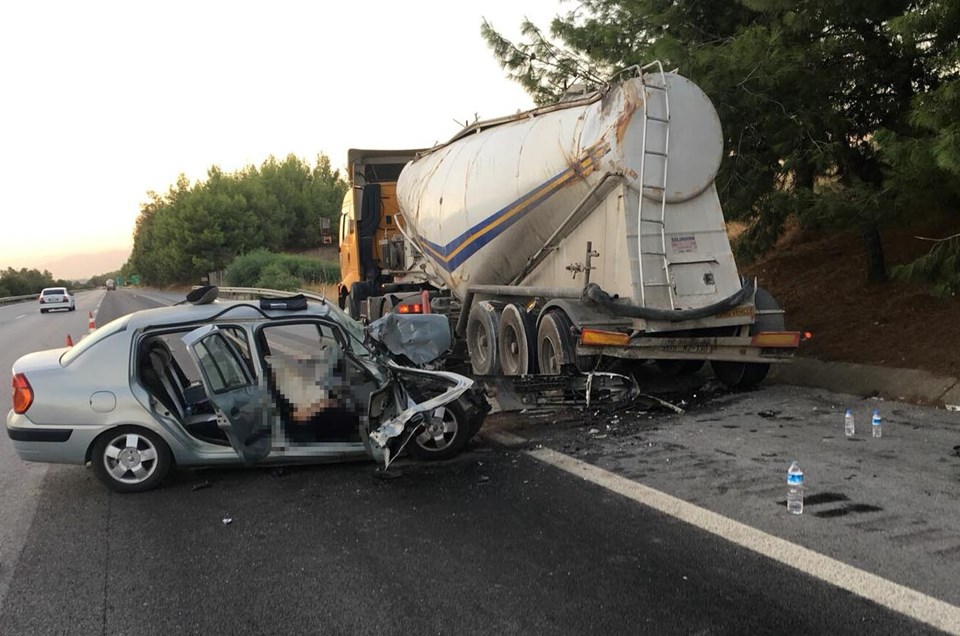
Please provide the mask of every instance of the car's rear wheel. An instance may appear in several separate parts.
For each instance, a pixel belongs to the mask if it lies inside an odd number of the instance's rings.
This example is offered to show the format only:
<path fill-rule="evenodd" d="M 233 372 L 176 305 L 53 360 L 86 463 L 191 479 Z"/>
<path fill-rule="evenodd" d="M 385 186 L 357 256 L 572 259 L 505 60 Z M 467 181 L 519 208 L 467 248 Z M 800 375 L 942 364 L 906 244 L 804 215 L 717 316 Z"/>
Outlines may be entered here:
<path fill-rule="evenodd" d="M 451 458 L 462 450 L 479 427 L 473 422 L 469 421 L 466 411 L 460 402 L 457 400 L 424 414 L 425 420 L 424 426 L 415 434 L 409 445 L 410 454 L 421 460 L 439 460 Z"/>
<path fill-rule="evenodd" d="M 128 426 L 111 430 L 101 435 L 94 443 L 91 454 L 91 463 L 95 474 L 102 483 L 115 492 L 125 493 L 140 492 L 152 489 L 159 485 L 165 477 L 171 466 L 171 453 L 166 443 L 156 433 L 137 427 Z"/>

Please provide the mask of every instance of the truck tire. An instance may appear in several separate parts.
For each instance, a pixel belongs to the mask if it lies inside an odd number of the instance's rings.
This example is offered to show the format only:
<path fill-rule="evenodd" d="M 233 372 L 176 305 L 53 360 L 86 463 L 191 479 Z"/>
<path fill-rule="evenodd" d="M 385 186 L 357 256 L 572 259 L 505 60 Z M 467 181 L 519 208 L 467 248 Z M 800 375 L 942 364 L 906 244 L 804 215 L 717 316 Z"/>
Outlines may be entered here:
<path fill-rule="evenodd" d="M 466 330 L 467 345 L 473 373 L 477 375 L 497 375 L 500 371 L 500 364 L 497 337 L 500 318 L 500 313 L 494 304 L 488 301 L 482 301 L 473 305 L 469 315 Z"/>
<path fill-rule="evenodd" d="M 528 313 L 522 305 L 511 303 L 504 308 L 500 318 L 498 333 L 498 349 L 501 368 L 504 375 L 509 376 L 519 376 L 534 373 L 536 360 L 535 345 L 537 341 L 535 326 Z"/>
<path fill-rule="evenodd" d="M 537 334 L 537 360 L 541 373 L 548 375 L 560 375 L 563 366 L 573 362 L 575 354 L 573 339 L 571 332 L 572 324 L 566 314 L 559 310 L 547 311 L 541 319 Z"/>
<path fill-rule="evenodd" d="M 542 316 L 537 332 L 537 365 L 541 374 L 552 375 L 560 374 L 564 366 L 572 364 L 577 370 L 585 372 L 595 370 L 600 357 L 596 355 L 586 356 L 577 355 L 575 338 L 572 332 L 573 324 L 567 314 L 559 309 L 550 309 Z"/>
<path fill-rule="evenodd" d="M 754 387 L 761 383 L 768 373 L 770 365 L 766 363 L 750 363 L 723 361 L 711 361 L 711 366 L 716 377 L 727 386 L 734 389 L 745 389 Z M 782 313 L 758 315 L 749 332 L 751 336 L 763 331 L 785 331 L 785 325 L 784 318 Z M 779 305 L 768 291 L 762 288 L 757 288 L 755 296 L 755 305 L 757 310 L 780 310 Z"/>

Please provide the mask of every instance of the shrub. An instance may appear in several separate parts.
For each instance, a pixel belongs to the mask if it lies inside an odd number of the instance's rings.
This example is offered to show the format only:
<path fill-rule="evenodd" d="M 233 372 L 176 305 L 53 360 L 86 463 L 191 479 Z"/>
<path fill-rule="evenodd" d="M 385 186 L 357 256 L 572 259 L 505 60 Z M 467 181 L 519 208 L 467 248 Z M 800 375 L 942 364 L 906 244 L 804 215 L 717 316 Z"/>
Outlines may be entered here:
<path fill-rule="evenodd" d="M 272 253 L 264 249 L 258 249 L 238 257 L 226 268 L 225 281 L 229 286 L 252 287 L 260 287 L 287 290 L 292 290 L 302 286 L 306 283 L 317 284 L 331 284 L 339 281 L 340 272 L 337 264 L 302 256 Z"/>

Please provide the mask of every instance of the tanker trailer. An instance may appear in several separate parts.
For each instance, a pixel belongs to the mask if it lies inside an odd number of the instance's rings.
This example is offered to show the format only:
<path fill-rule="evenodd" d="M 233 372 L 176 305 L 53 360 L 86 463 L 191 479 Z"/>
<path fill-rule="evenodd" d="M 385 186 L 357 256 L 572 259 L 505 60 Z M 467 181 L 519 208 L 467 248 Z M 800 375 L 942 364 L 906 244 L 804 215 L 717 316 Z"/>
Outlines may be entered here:
<path fill-rule="evenodd" d="M 481 375 L 555 374 L 572 367 L 584 370 L 596 369 L 606 360 L 654 360 L 667 371 L 690 374 L 709 360 L 716 376 L 729 386 L 751 386 L 763 380 L 771 362 L 791 359 L 802 337 L 799 333 L 785 331 L 783 314 L 770 294 L 738 275 L 714 181 L 724 148 L 719 119 L 708 97 L 693 82 L 654 63 L 594 93 L 508 117 L 470 125 L 445 144 L 419 154 L 401 171 L 396 190 L 406 235 L 429 264 L 430 274 L 444 281 L 425 310 L 449 294 L 456 317 L 455 334 L 465 339 L 474 373 Z"/>

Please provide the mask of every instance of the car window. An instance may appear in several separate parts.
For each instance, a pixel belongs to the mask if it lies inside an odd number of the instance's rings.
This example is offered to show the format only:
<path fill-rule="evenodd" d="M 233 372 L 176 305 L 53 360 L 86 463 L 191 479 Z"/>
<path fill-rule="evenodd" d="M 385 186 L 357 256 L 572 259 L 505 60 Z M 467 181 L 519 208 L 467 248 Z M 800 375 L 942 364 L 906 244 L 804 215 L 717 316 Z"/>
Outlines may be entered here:
<path fill-rule="evenodd" d="M 98 328 L 91 334 L 80 340 L 77 344 L 70 348 L 61 356 L 60 361 L 61 365 L 65 366 L 70 364 L 71 362 L 98 343 L 109 337 L 126 329 L 129 316 L 124 316 Z"/>
<path fill-rule="evenodd" d="M 213 334 L 196 343 L 195 348 L 201 365 L 210 383 L 210 390 L 217 394 L 250 385 L 252 381 L 243 364 L 231 349 L 225 338 L 222 334 Z"/>
<path fill-rule="evenodd" d="M 42 295 L 46 296 L 55 295 L 66 295 L 66 289 L 62 288 L 53 288 L 51 289 L 46 289 L 42 291 Z"/>

